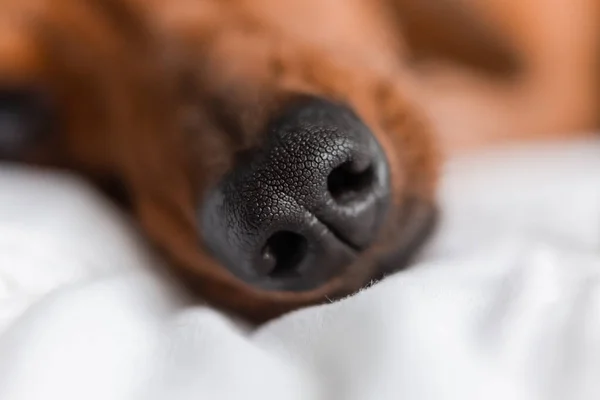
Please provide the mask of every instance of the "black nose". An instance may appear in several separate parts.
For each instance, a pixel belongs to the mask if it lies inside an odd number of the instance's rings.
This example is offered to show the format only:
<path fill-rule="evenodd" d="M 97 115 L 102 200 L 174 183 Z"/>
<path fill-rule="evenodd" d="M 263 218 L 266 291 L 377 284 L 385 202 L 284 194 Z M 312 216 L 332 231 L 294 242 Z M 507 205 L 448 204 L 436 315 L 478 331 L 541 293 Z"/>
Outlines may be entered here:
<path fill-rule="evenodd" d="M 262 289 L 294 291 L 316 288 L 343 271 L 376 236 L 388 209 L 390 190 L 388 163 L 380 145 L 367 127 L 353 111 L 346 106 L 321 99 L 311 97 L 294 104 L 269 125 L 264 142 L 257 150 L 238 164 L 205 199 L 200 218 L 206 243 L 225 266 L 241 279 Z"/>
<path fill-rule="evenodd" d="M 44 95 L 36 89 L 16 87 L 0 88 L 0 160 L 18 160 L 30 149 L 41 140 L 47 132 L 50 116 L 50 108 Z"/>

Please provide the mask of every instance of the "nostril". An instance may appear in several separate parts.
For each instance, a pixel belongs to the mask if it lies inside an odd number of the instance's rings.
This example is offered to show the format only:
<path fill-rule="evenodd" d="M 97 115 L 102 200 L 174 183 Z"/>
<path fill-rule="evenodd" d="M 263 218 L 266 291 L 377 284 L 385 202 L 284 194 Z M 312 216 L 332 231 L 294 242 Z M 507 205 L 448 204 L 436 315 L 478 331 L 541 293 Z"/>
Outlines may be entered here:
<path fill-rule="evenodd" d="M 308 248 L 308 241 L 304 236 L 290 231 L 281 231 L 272 235 L 267 241 L 262 250 L 262 266 L 261 271 L 266 275 L 272 278 L 283 278 L 295 276 L 299 273 L 298 268 L 306 256 Z"/>
<path fill-rule="evenodd" d="M 347 204 L 363 197 L 372 188 L 375 178 L 374 166 L 370 163 L 360 163 L 352 161 L 348 161 L 340 165 L 333 170 L 328 177 L 328 190 L 333 199 L 340 204 Z"/>

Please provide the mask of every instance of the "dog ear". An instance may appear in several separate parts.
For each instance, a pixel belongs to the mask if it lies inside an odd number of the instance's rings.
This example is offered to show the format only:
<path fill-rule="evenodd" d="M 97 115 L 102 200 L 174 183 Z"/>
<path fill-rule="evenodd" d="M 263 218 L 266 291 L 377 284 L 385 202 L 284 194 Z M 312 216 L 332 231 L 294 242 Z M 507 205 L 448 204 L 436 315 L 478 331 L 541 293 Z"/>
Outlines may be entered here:
<path fill-rule="evenodd" d="M 492 74 L 506 76 L 517 72 L 520 66 L 520 62 L 516 49 L 512 47 L 510 42 L 495 26 L 473 7 L 469 7 L 461 0 L 386 0 L 397 23 L 397 26 L 409 49 L 410 58 L 409 62 L 418 63 L 431 60 L 441 60 L 462 64 Z"/>

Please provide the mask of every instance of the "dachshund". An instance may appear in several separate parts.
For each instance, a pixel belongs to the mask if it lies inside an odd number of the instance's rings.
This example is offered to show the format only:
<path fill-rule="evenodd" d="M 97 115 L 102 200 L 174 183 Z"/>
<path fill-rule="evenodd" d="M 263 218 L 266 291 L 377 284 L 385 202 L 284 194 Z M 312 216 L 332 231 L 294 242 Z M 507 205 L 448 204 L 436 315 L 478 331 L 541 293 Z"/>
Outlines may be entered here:
<path fill-rule="evenodd" d="M 555 0 L 551 5 L 535 0 L 0 0 L 0 160 L 71 170 L 87 178 L 134 215 L 144 235 L 168 260 L 169 269 L 196 295 L 217 308 L 259 323 L 293 310 L 350 295 L 367 284 L 407 266 L 435 228 L 438 171 L 444 157 L 513 141 L 565 139 L 597 126 L 600 1 L 591 0 Z"/>

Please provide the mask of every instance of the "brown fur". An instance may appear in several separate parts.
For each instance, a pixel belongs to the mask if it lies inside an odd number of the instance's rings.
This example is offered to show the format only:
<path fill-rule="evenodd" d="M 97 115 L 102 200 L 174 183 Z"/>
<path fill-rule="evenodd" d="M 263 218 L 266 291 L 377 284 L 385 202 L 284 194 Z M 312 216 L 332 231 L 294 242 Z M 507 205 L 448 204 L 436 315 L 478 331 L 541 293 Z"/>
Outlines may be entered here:
<path fill-rule="evenodd" d="M 101 183 L 117 180 L 124 186 L 147 237 L 170 259 L 172 268 L 194 291 L 213 304 L 259 322 L 290 310 L 353 292 L 371 278 L 376 258 L 393 251 L 402 237 L 410 235 L 399 221 L 407 211 L 418 225 L 420 211 L 406 208 L 413 204 L 434 204 L 439 151 L 459 152 L 515 140 L 544 139 L 569 136 L 574 129 L 594 128 L 598 114 L 598 30 L 600 15 L 597 2 L 590 0 L 555 0 L 556 11 L 563 7 L 573 14 L 542 12 L 541 0 L 441 0 L 437 3 L 412 0 L 147 0 L 0 0 L 0 85 L 36 85 L 52 93 L 60 116 L 60 133 L 22 158 L 26 162 L 55 165 L 76 170 Z M 262 141 L 262 131 L 269 118 L 304 93 L 318 95 L 349 104 L 370 127 L 386 151 L 393 179 L 394 211 L 377 241 L 346 274 L 311 292 L 297 293 L 260 291 L 241 283 L 215 261 L 203 246 L 194 211 L 208 189 L 234 165 L 236 158 Z M 571 29 L 565 18 L 579 21 L 578 29 Z"/>

